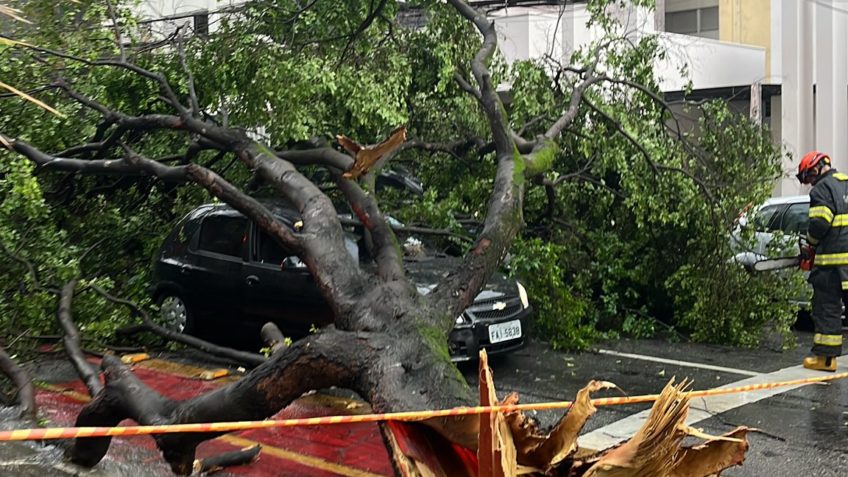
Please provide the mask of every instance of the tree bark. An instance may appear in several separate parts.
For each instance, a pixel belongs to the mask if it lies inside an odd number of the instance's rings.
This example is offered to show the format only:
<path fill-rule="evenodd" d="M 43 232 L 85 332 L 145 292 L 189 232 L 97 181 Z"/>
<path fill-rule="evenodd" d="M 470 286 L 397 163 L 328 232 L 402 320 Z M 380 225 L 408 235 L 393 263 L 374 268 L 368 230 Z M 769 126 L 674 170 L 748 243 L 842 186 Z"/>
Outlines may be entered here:
<path fill-rule="evenodd" d="M 37 405 L 35 399 L 35 391 L 31 379 L 25 371 L 19 367 L 15 361 L 8 355 L 3 347 L 0 347 L 0 372 L 2 372 L 12 381 L 16 388 L 18 395 L 17 397 L 22 417 L 32 420 L 36 419 L 37 409 Z"/>
<path fill-rule="evenodd" d="M 63 286 L 60 293 L 59 305 L 57 312 L 57 318 L 64 331 L 63 343 L 66 353 L 88 389 L 91 396 L 95 396 L 101 391 L 102 387 L 99 376 L 94 367 L 86 360 L 85 355 L 81 348 L 79 332 L 72 319 L 71 309 L 73 298 L 77 283 L 77 279 L 73 279 Z"/>

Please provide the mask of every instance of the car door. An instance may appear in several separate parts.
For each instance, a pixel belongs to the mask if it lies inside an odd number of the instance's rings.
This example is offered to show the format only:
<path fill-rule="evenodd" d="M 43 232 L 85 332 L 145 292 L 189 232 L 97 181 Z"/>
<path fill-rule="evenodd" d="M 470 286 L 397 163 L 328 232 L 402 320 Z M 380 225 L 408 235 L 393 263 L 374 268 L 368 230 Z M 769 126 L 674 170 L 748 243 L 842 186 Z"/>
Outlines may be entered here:
<path fill-rule="evenodd" d="M 197 311 L 223 319 L 232 319 L 238 315 L 242 300 L 241 289 L 242 268 L 247 251 L 247 243 L 248 222 L 246 218 L 236 213 L 212 213 L 202 218 L 199 233 L 189 246 L 192 258 L 191 263 L 185 265 L 183 270 L 184 278 L 182 282 L 188 299 Z"/>
<path fill-rule="evenodd" d="M 251 234 L 249 259 L 243 270 L 241 285 L 244 291 L 243 311 L 253 319 L 264 322 L 271 321 L 277 324 L 285 333 L 301 335 L 307 332 L 313 324 L 319 327 L 329 323 L 331 315 L 327 304 L 321 296 L 309 271 L 300 259 L 259 227 L 253 224 Z"/>

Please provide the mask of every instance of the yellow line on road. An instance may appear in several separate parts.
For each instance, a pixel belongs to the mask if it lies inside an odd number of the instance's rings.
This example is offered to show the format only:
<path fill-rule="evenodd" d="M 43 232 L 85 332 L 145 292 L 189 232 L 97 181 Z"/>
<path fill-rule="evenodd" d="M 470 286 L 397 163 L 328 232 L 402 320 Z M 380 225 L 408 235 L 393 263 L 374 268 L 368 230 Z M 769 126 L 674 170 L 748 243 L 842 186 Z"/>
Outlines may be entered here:
<path fill-rule="evenodd" d="M 383 474 L 378 474 L 355 468 L 331 462 L 316 457 L 298 453 L 280 448 L 266 445 L 266 444 L 259 442 L 262 447 L 260 452 L 278 458 L 293 461 L 301 465 L 311 467 L 345 476 L 354 477 L 387 477 Z M 225 435 L 217 438 L 217 439 L 239 447 L 248 447 L 258 444 L 255 441 L 231 435 Z"/>
<path fill-rule="evenodd" d="M 378 474 L 332 462 L 312 456 L 268 445 L 268 444 L 232 435 L 221 435 L 217 439 L 238 447 L 248 447 L 259 444 L 263 453 L 281 459 L 293 461 L 301 465 L 314 468 L 348 477 L 386 477 L 382 474 Z M 65 388 L 47 383 L 37 383 L 38 387 L 50 392 L 56 393 L 77 401 L 86 403 L 92 401 L 88 395 Z M 180 365 L 176 363 L 170 363 L 178 366 L 163 366 L 157 369 L 164 372 L 164 368 L 170 368 L 171 372 L 176 371 L 185 376 L 194 376 L 195 370 L 190 367 L 179 369 Z M 334 396 L 313 395 L 315 400 L 325 405 L 331 402 L 351 402 Z"/>

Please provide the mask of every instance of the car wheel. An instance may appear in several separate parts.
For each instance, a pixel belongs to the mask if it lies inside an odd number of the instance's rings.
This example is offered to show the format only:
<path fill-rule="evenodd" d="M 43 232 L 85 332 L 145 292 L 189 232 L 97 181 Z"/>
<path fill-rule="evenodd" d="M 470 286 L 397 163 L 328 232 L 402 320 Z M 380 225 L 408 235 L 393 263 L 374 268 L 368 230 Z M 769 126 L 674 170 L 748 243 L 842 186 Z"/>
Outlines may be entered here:
<path fill-rule="evenodd" d="M 183 298 L 176 294 L 170 293 L 165 293 L 158 299 L 161 320 L 164 327 L 170 330 L 188 334 L 194 333 L 195 329 L 192 313 L 187 303 Z"/>

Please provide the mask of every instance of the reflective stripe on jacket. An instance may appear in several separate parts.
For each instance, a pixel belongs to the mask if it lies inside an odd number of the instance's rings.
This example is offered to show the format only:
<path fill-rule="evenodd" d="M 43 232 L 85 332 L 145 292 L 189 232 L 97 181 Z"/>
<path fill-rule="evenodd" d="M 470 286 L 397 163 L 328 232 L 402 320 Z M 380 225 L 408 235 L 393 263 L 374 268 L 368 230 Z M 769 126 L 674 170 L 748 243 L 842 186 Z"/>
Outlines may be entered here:
<path fill-rule="evenodd" d="M 810 201 L 808 238 L 811 244 L 816 245 L 816 253 L 814 265 L 822 267 L 848 266 L 848 176 L 831 169 L 817 182 L 810 192 Z"/>

